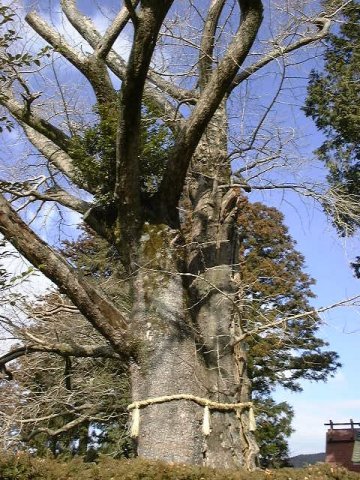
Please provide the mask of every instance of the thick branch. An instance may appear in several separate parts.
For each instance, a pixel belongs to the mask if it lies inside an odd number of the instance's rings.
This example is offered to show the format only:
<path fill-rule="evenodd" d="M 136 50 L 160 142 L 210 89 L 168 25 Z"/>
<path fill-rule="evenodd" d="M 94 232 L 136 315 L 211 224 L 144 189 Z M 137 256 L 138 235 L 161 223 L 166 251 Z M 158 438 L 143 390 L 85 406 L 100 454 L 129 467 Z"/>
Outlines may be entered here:
<path fill-rule="evenodd" d="M 38 353 L 53 353 L 63 357 L 70 356 L 80 358 L 84 357 L 101 358 L 118 358 L 118 356 L 110 346 L 83 346 L 64 343 L 50 343 L 41 345 L 37 344 L 32 344 L 14 348 L 4 355 L 0 357 L 0 371 L 3 366 L 10 362 L 15 360 L 20 357 L 31 354 Z"/>
<path fill-rule="evenodd" d="M 11 194 L 17 198 L 25 198 L 27 197 L 33 200 L 49 201 L 58 203 L 70 209 L 79 213 L 84 214 L 91 208 L 91 204 L 67 192 L 63 189 L 59 187 L 53 187 L 43 192 L 38 191 L 36 187 L 32 187 L 31 182 L 13 182 L 5 181 L 0 179 L 0 191 L 6 192 Z"/>
<path fill-rule="evenodd" d="M 29 435 L 27 436 L 25 440 L 28 441 L 35 437 L 37 435 L 41 433 L 46 433 L 49 437 L 56 436 L 69 431 L 77 427 L 90 419 L 90 415 L 81 415 L 80 417 L 72 421 L 67 423 L 62 427 L 55 430 L 49 428 L 43 427 L 38 428 Z"/>
<path fill-rule="evenodd" d="M 72 64 L 81 71 L 84 69 L 87 62 L 87 57 L 69 45 L 61 34 L 55 30 L 40 17 L 37 12 L 34 11 L 27 14 L 25 18 L 26 22 L 31 26 L 33 30 L 45 40 L 57 51 Z"/>
<path fill-rule="evenodd" d="M 26 20 L 31 27 L 58 52 L 73 65 L 88 79 L 94 90 L 96 96 L 99 103 L 113 101 L 117 98 L 107 71 L 106 65 L 103 60 L 95 55 L 86 56 L 71 47 L 59 33 L 51 27 L 34 11 L 26 15 Z"/>
<path fill-rule="evenodd" d="M 38 199 L 45 201 L 53 201 L 81 214 L 85 214 L 91 206 L 89 203 L 71 194 L 65 190 L 58 187 L 53 187 L 42 194 L 38 194 Z"/>
<path fill-rule="evenodd" d="M 132 0 L 124 0 L 125 7 L 126 7 L 128 11 L 133 24 L 136 29 L 138 22 L 138 17 L 134 7 L 131 1 Z"/>
<path fill-rule="evenodd" d="M 101 36 L 90 19 L 80 13 L 76 7 L 76 0 L 60 0 L 63 10 L 69 21 L 95 51 L 99 47 L 100 49 L 103 40 Z M 194 94 L 190 91 L 179 87 L 171 83 L 166 81 L 150 69 L 148 72 L 148 79 L 159 89 L 163 92 L 171 96 L 176 100 L 183 102 L 189 99 L 193 100 Z M 162 110 L 163 114 L 172 113 L 177 113 L 171 103 L 167 101 L 166 97 L 161 93 L 151 86 L 147 85 L 144 92 L 144 97 L 152 101 Z M 115 51 L 109 50 L 106 61 L 112 72 L 122 80 L 126 77 L 126 65 L 123 59 Z"/>
<path fill-rule="evenodd" d="M 305 36 L 299 40 L 287 46 L 278 46 L 266 54 L 257 62 L 246 68 L 236 76 L 229 89 L 229 93 L 238 85 L 260 69 L 279 57 L 283 57 L 290 53 L 295 51 L 302 47 L 320 40 L 324 38 L 328 34 L 331 22 L 329 18 L 315 18 L 312 23 L 318 26 L 320 30 L 317 32 L 307 36 Z"/>
<path fill-rule="evenodd" d="M 209 9 L 206 21 L 204 26 L 200 49 L 199 68 L 200 78 L 199 82 L 201 87 L 205 86 L 209 77 L 213 63 L 213 54 L 216 30 L 221 13 L 225 4 L 225 0 L 212 0 Z"/>
<path fill-rule="evenodd" d="M 0 231 L 9 242 L 31 263 L 40 270 L 64 292 L 93 326 L 113 347 L 115 351 L 121 355 L 128 353 L 130 345 L 125 339 L 124 333 L 127 327 L 127 321 L 123 314 L 108 300 L 82 278 L 77 275 L 64 259 L 44 242 L 24 223 L 2 195 L 0 195 Z"/>
<path fill-rule="evenodd" d="M 10 113 L 22 124 L 26 124 L 27 125 L 37 132 L 43 135 L 64 152 L 68 152 L 70 138 L 62 131 L 58 128 L 27 109 L 26 106 L 20 104 L 17 100 L 13 98 L 11 92 L 7 90 L 4 95 L 0 96 L 0 104 L 7 108 Z M 68 169 L 69 165 L 67 165 Z"/>
<path fill-rule="evenodd" d="M 79 179 L 73 166 L 73 160 L 67 153 L 57 146 L 54 142 L 31 127 L 22 122 L 21 124 L 29 140 L 34 146 L 49 162 L 49 163 L 63 174 L 75 185 L 79 188 L 87 191 L 93 194 L 95 193 L 94 189 L 89 186 L 85 181 Z M 60 203 L 81 213 L 85 213 L 90 207 L 89 203 L 84 202 L 79 199 L 80 203 L 75 207 L 74 202 L 71 207 L 69 201 L 67 205 L 63 202 L 67 200 L 62 195 Z"/>
<path fill-rule="evenodd" d="M 28 139 L 36 148 L 50 163 L 52 165 L 67 177 L 74 183 L 76 184 L 75 177 L 75 172 L 73 166 L 73 161 L 71 157 L 55 143 L 47 137 L 25 123 L 23 121 L 21 124 Z M 81 187 L 84 187 L 83 183 Z"/>
<path fill-rule="evenodd" d="M 32 423 L 37 424 L 35 423 L 41 422 L 66 415 L 70 413 L 74 414 L 78 414 L 85 410 L 94 409 L 94 403 L 86 403 L 79 405 L 72 405 L 68 403 L 64 405 L 65 407 L 64 411 L 62 411 L 43 416 L 37 416 L 33 418 L 29 418 L 21 419 L 20 422 L 22 425 Z"/>
<path fill-rule="evenodd" d="M 128 8 L 125 5 L 119 12 L 99 42 L 94 52 L 95 55 L 100 58 L 105 59 L 113 46 L 119 35 L 123 30 L 128 22 L 131 16 Z M 133 9 L 135 9 L 139 2 L 139 0 L 137 0 L 133 3 L 131 3 Z"/>
<path fill-rule="evenodd" d="M 263 16 L 263 8 L 261 0 L 251 1 L 239 1 L 242 13 L 240 25 L 238 30 L 217 68 L 213 72 L 179 138 L 173 156 L 169 161 L 162 180 L 159 193 L 161 205 L 166 205 L 170 215 L 174 215 L 184 184 L 189 164 L 197 145 L 209 122 L 225 96 L 238 70 L 246 58 L 259 30 Z"/>
<path fill-rule="evenodd" d="M 120 200 L 119 205 L 118 219 L 121 230 L 121 242 L 125 242 L 119 245 L 121 251 L 125 245 L 129 246 L 136 237 L 140 224 L 141 213 L 139 151 L 141 138 L 140 131 L 141 113 L 143 102 L 143 92 L 147 75 L 161 25 L 173 0 L 164 1 L 160 3 L 155 0 L 148 0 L 142 7 L 138 13 L 133 43 L 125 78 L 124 78 L 121 91 L 121 107 L 117 138 L 116 175 L 115 198 Z"/>
<path fill-rule="evenodd" d="M 80 12 L 77 8 L 75 0 L 61 0 L 62 9 L 70 23 L 89 44 L 96 52 L 98 48 L 101 52 L 103 39 L 90 18 L 80 13 Z M 115 74 L 121 79 L 124 77 L 126 69 L 126 65 L 123 59 L 113 51 L 109 51 L 110 62 L 109 60 L 109 67 L 115 70 Z"/>

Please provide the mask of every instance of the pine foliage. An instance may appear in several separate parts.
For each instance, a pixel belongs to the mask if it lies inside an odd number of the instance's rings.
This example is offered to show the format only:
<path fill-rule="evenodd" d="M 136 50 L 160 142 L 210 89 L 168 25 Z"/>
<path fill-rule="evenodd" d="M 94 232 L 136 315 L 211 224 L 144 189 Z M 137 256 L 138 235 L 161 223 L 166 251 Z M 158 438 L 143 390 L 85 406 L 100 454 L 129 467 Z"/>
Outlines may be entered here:
<path fill-rule="evenodd" d="M 351 194 L 356 199 L 360 194 L 360 132 L 359 128 L 360 118 L 360 3 L 354 0 L 344 8 L 342 21 L 336 31 L 330 35 L 326 41 L 325 62 L 323 71 L 313 70 L 310 76 L 307 96 L 304 108 L 305 114 L 314 120 L 318 129 L 324 134 L 325 140 L 316 153 L 320 159 L 324 161 L 328 167 L 330 184 L 344 194 Z M 335 222 L 337 226 L 342 233 L 354 230 L 359 222 L 344 212 Z"/>

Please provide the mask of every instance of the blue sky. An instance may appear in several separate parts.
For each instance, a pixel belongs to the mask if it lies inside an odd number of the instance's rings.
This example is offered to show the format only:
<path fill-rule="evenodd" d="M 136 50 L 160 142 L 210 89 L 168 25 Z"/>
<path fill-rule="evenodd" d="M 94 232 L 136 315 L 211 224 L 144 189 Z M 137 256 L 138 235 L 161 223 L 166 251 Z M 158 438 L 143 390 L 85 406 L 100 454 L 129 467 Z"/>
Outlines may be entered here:
<path fill-rule="evenodd" d="M 287 401 L 295 407 L 296 416 L 294 423 L 295 432 L 289 442 L 292 454 L 319 452 L 324 450 L 325 434 L 326 427 L 322 425 L 331 419 L 335 422 L 348 422 L 350 418 L 360 423 L 360 387 L 357 376 L 360 363 L 360 312 L 356 307 L 350 308 L 340 307 L 322 316 L 325 322 L 318 335 L 330 342 L 330 349 L 338 352 L 343 366 L 334 378 L 325 383 L 303 382 L 303 393 L 293 394 L 286 392 L 279 392 L 276 398 Z M 282 209 L 286 216 L 285 220 L 298 244 L 298 248 L 305 256 L 308 271 L 316 280 L 314 291 L 318 297 L 311 303 L 317 306 L 328 305 L 360 293 L 360 280 L 354 278 L 349 263 L 360 250 L 359 242 L 356 238 L 346 241 L 339 239 L 323 214 L 314 210 L 308 222 L 293 221 L 295 217 L 284 204 Z"/>
<path fill-rule="evenodd" d="M 325 436 L 326 428 L 323 424 L 331 419 L 335 422 L 348 422 L 350 418 L 360 423 L 360 388 L 357 375 L 357 370 L 360 363 L 360 305 L 358 301 L 358 306 L 336 308 L 321 315 L 324 323 L 319 332 L 319 336 L 329 342 L 331 350 L 338 352 L 343 366 L 333 379 L 321 383 L 303 381 L 303 393 L 293 393 L 281 390 L 276 393 L 275 399 L 289 402 L 295 409 L 294 427 L 296 430 L 290 439 L 290 451 L 292 455 L 325 451 Z M 311 200 L 302 198 L 292 192 L 276 192 L 249 195 L 251 200 L 258 199 L 269 205 L 279 208 L 285 216 L 285 222 L 291 235 L 297 241 L 297 249 L 304 255 L 307 273 L 316 280 L 313 290 L 317 297 L 310 302 L 317 308 L 334 304 L 343 300 L 360 294 L 360 279 L 355 278 L 350 264 L 360 252 L 360 242 L 358 231 L 352 238 L 341 238 L 320 206 Z M 289 93 L 287 106 L 282 107 L 279 113 L 296 127 L 302 138 L 299 145 L 302 156 L 310 159 L 308 166 L 304 165 L 305 175 L 319 180 L 325 177 L 327 172 L 322 163 L 310 161 L 314 156 L 312 152 L 321 145 L 323 138 L 317 131 L 313 122 L 306 118 L 299 107 L 303 104 L 306 82 L 300 79 L 300 89 Z M 320 69 L 322 64 L 310 62 L 307 67 L 315 66 Z"/>
<path fill-rule="evenodd" d="M 360 364 L 360 306 L 336 308 L 321 315 L 324 322 L 319 331 L 319 336 L 329 342 L 329 349 L 338 352 L 342 366 L 334 377 L 326 382 L 302 381 L 303 393 L 294 393 L 279 389 L 274 396 L 275 400 L 286 401 L 295 408 L 295 416 L 293 426 L 296 430 L 290 439 L 290 451 L 292 455 L 325 451 L 325 436 L 326 428 L 323 424 L 331 419 L 335 422 L 348 422 L 350 418 L 360 423 L 360 386 L 357 380 L 357 369 Z M 311 304 L 317 308 L 334 304 L 343 300 L 360 294 L 360 280 L 354 277 L 350 264 L 360 252 L 360 242 L 358 234 L 350 238 L 341 238 L 338 234 L 319 204 L 308 198 L 303 198 L 294 192 L 273 190 L 259 192 L 255 191 L 248 196 L 251 201 L 259 200 L 282 211 L 285 217 L 284 222 L 289 229 L 289 233 L 297 243 L 296 247 L 305 257 L 306 272 L 317 281 L 313 288 L 316 298 L 311 300 Z M 306 91 L 306 74 L 314 64 L 319 68 L 314 62 L 310 62 L 302 72 L 304 76 L 297 84 L 298 88 L 294 91 L 289 91 L 286 96 L 287 103 L 282 104 L 275 114 L 279 122 L 284 122 L 294 126 L 299 133 L 299 155 L 310 160 L 304 163 L 302 174 L 306 177 L 320 182 L 325 179 L 327 172 L 323 164 L 315 160 L 313 152 L 323 141 L 322 135 L 317 131 L 313 122 L 305 117 L 300 108 Z M 272 89 L 264 80 L 264 90 L 267 94 Z"/>
<path fill-rule="evenodd" d="M 326 428 L 323 424 L 331 419 L 335 422 L 348 422 L 350 418 L 360 423 L 360 387 L 357 376 L 360 363 L 360 307 L 340 307 L 321 315 L 325 322 L 318 334 L 330 343 L 330 349 L 338 352 L 343 366 L 334 377 L 326 382 L 302 381 L 303 393 L 294 393 L 279 389 L 275 395 L 275 400 L 286 401 L 294 407 L 295 411 L 294 427 L 296 431 L 289 440 L 290 450 L 292 455 L 325 451 L 325 436 Z M 292 194 L 285 196 L 264 194 L 262 199 L 280 209 L 285 214 L 285 223 L 289 228 L 289 232 L 297 242 L 297 248 L 305 257 L 307 272 L 317 281 L 313 289 L 317 297 L 311 303 L 316 307 L 330 305 L 360 293 L 360 280 L 355 278 L 349 264 L 360 251 L 360 243 L 357 236 L 345 239 L 339 237 L 329 220 L 319 208 L 298 198 Z M 320 139 L 314 132 L 312 143 L 315 149 Z"/>

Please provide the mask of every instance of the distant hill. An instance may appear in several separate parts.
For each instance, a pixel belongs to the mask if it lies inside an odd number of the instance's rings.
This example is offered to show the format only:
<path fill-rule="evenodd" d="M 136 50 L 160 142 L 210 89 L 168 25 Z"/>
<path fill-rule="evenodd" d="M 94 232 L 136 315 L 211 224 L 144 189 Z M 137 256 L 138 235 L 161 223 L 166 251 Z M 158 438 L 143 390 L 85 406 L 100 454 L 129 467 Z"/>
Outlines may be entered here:
<path fill-rule="evenodd" d="M 305 466 L 314 464 L 318 462 L 324 462 L 325 460 L 325 453 L 317 453 L 313 454 L 304 454 L 295 456 L 288 459 L 289 465 L 293 466 L 295 468 L 301 468 Z"/>

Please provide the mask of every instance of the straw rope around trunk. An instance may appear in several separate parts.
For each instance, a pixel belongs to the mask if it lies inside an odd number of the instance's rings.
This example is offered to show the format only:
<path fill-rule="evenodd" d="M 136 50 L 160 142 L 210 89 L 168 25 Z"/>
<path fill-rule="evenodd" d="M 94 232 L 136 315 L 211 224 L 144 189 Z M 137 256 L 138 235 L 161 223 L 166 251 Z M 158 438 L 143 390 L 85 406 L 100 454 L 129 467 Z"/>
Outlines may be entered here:
<path fill-rule="evenodd" d="M 238 413 L 240 410 L 249 409 L 249 431 L 255 431 L 256 425 L 252 402 L 232 403 L 224 403 L 212 401 L 208 399 L 188 394 L 177 394 L 151 398 L 144 400 L 133 402 L 126 408 L 132 412 L 132 416 L 131 437 L 134 438 L 138 437 L 140 424 L 140 409 L 150 405 L 179 400 L 185 400 L 192 401 L 204 407 L 204 416 L 202 429 L 204 436 L 209 436 L 211 428 L 210 421 L 210 409 L 220 411 L 234 411 Z"/>

